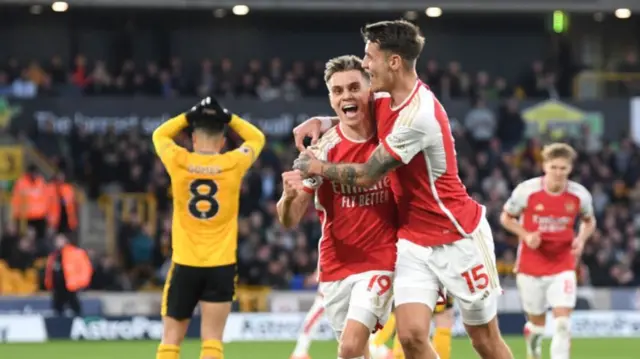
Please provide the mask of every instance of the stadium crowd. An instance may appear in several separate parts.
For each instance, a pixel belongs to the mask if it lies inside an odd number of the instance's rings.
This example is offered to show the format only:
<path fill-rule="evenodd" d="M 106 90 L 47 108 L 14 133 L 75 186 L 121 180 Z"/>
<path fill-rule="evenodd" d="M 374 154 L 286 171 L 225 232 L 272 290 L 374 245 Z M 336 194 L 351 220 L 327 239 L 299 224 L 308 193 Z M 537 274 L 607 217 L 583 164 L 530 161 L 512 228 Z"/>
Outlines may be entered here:
<path fill-rule="evenodd" d="M 48 64 L 41 64 L 37 61 L 22 63 L 13 57 L 0 66 L 0 94 L 20 98 L 32 98 L 38 96 L 147 96 L 164 97 L 195 96 L 202 97 L 210 94 L 221 97 L 246 98 L 258 98 L 264 101 L 283 99 L 290 101 L 303 97 L 323 97 L 327 94 L 323 79 L 324 61 L 305 62 L 301 61 L 286 62 L 279 58 L 263 61 L 255 59 L 245 64 L 238 64 L 229 59 L 224 59 L 217 63 L 205 58 L 199 65 L 188 66 L 178 57 L 171 58 L 166 66 L 151 62 L 141 65 L 128 60 L 118 66 L 110 66 L 102 60 L 89 61 L 84 55 L 77 55 L 70 67 L 66 66 L 60 56 L 54 56 Z M 432 59 L 419 68 L 421 77 L 442 98 L 482 98 L 486 100 L 510 97 L 518 86 L 521 96 L 540 98 L 556 97 L 569 88 L 566 76 L 559 76 L 556 66 L 535 60 L 519 79 L 509 82 L 506 78 L 491 75 L 484 71 L 473 74 L 467 74 L 457 60 L 443 65 Z"/>
<path fill-rule="evenodd" d="M 465 116 L 453 124 L 461 176 L 469 192 L 487 207 L 490 221 L 493 226 L 500 271 L 508 284 L 513 278 L 511 271 L 516 259 L 517 240 L 501 229 L 498 218 L 503 205 L 514 186 L 526 179 L 539 174 L 541 139 L 526 140 L 525 125 L 519 113 L 517 94 L 535 98 L 557 97 L 556 76 L 536 60 L 515 87 L 504 79 L 481 72 L 472 77 L 464 74 L 458 62 L 451 62 L 442 70 L 435 61 L 429 61 L 421 76 L 441 96 L 470 98 L 476 106 Z M 105 191 L 151 193 L 157 198 L 158 223 L 146 223 L 134 215 L 120 223 L 117 236 L 119 258 L 112 258 L 90 251 L 95 271 L 91 289 L 118 290 L 134 289 L 163 283 L 169 266 L 171 235 L 171 198 L 168 189 L 169 179 L 161 163 L 151 149 L 150 140 L 135 132 L 90 134 L 78 127 L 66 138 L 46 127 L 32 136 L 33 143 L 57 166 L 66 171 L 68 177 L 85 188 L 89 198 L 95 199 Z M 200 96 L 211 93 L 222 96 L 248 96 L 268 100 L 281 97 L 290 100 L 303 96 L 326 96 L 322 78 L 323 64 L 294 62 L 288 70 L 278 58 L 264 63 L 255 59 L 244 68 L 224 59 L 217 67 L 209 60 L 203 61 L 199 71 L 187 71 L 177 57 L 171 60 L 167 70 L 149 62 L 144 72 L 137 72 L 134 64 L 128 60 L 116 71 L 109 71 L 104 62 L 96 61 L 91 67 L 83 56 L 77 56 L 73 66 L 67 69 L 56 56 L 47 67 L 34 62 L 23 68 L 16 60 L 10 60 L 0 73 L 0 93 L 26 98 L 42 95 L 105 95 Z M 590 189 L 593 195 L 599 229 L 586 246 L 580 272 L 583 283 L 595 286 L 640 286 L 640 150 L 628 138 L 616 143 L 605 143 L 585 129 L 583 135 L 572 143 L 580 153 L 572 177 Z M 290 230 L 283 228 L 276 219 L 276 202 L 281 192 L 280 172 L 290 168 L 297 152 L 290 141 L 270 140 L 264 152 L 245 179 L 242 191 L 238 254 L 240 283 L 294 289 L 306 288 L 308 276 L 315 270 L 320 229 L 314 212 L 311 208 L 298 228 Z M 24 269 L 32 267 L 38 256 L 33 230 L 20 236 L 13 224 L 5 227 L 0 244 L 0 258 L 14 268 Z M 503 99 L 504 105 L 496 112 L 485 106 L 486 99 Z M 178 141 L 188 147 L 188 136 Z"/>

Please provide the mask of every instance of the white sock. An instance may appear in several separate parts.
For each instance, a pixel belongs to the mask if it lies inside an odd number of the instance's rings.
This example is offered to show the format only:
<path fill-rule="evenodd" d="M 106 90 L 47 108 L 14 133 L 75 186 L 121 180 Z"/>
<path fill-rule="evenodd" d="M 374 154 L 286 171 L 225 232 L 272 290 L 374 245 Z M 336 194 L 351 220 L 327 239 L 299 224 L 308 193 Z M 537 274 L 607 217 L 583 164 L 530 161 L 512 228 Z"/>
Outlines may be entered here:
<path fill-rule="evenodd" d="M 302 357 L 307 355 L 311 343 L 311 339 L 309 335 L 302 333 L 301 333 L 298 338 L 293 354 L 294 357 Z"/>
<path fill-rule="evenodd" d="M 365 359 L 365 356 L 358 356 L 360 357 L 350 358 L 344 358 L 338 357 L 338 359 Z"/>
<path fill-rule="evenodd" d="M 322 316 L 324 309 L 321 297 L 317 297 L 311 308 L 304 319 L 302 330 L 298 338 L 293 354 L 294 357 L 303 357 L 307 355 L 312 340 L 312 336 Z"/>
<path fill-rule="evenodd" d="M 374 345 L 372 341 L 371 341 L 369 346 L 369 350 L 372 358 L 386 358 L 391 350 L 384 344 L 383 344 L 379 346 Z"/>
<path fill-rule="evenodd" d="M 556 317 L 555 320 L 555 331 L 552 338 L 551 345 L 550 349 L 551 359 L 570 359 L 571 324 L 569 317 Z"/>
<path fill-rule="evenodd" d="M 531 357 L 540 358 L 542 347 L 541 349 L 542 340 L 544 336 L 545 329 L 543 326 L 539 326 L 535 325 L 528 321 L 525 325 L 524 330 L 526 345 L 527 355 Z"/>

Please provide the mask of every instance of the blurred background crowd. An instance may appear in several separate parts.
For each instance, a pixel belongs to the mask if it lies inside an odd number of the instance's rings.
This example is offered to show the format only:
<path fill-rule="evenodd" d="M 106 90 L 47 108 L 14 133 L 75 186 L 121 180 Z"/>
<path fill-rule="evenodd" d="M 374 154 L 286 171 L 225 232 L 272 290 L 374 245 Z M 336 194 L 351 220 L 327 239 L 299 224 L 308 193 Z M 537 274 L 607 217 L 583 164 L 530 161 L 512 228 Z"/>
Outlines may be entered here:
<path fill-rule="evenodd" d="M 236 62 L 229 58 L 223 58 L 218 62 L 208 59 L 185 65 L 181 57 L 171 57 L 164 66 L 158 62 L 136 63 L 130 59 L 111 65 L 100 59 L 90 59 L 79 53 L 68 66 L 58 54 L 44 64 L 34 60 L 21 62 L 15 58 L 9 58 L 0 70 L 0 94 L 25 99 L 41 96 L 136 96 L 174 98 L 213 95 L 223 98 L 243 98 L 270 101 L 280 99 L 292 101 L 305 97 L 325 97 L 327 93 L 323 78 L 325 60 L 308 61 L 296 60 L 285 62 L 280 58 L 264 59 L 251 59 L 248 63 Z M 511 96 L 541 98 L 568 96 L 571 90 L 572 68 L 559 69 L 555 63 L 536 60 L 522 64 L 522 73 L 511 82 L 499 74 L 491 74 L 486 71 L 467 73 L 457 59 L 443 64 L 432 58 L 418 69 L 421 80 L 430 85 L 439 96 L 446 99 L 481 98 L 486 100 L 506 98 Z M 634 52 L 630 52 L 622 65 L 640 69 Z"/>
<path fill-rule="evenodd" d="M 112 229 L 117 251 L 87 246 L 95 270 L 90 289 L 105 290 L 159 289 L 170 265 L 172 209 L 168 175 L 154 153 L 149 139 L 141 130 L 119 133 L 110 128 L 103 133 L 90 132 L 80 124 L 64 135 L 55 131 L 53 121 L 33 131 L 13 131 L 6 127 L 1 136 L 13 136 L 33 145 L 56 175 L 47 176 L 38 168 L 29 166 L 17 181 L 6 185 L 6 197 L 14 207 L 3 227 L 0 242 L 0 293 L 8 276 L 18 271 L 42 285 L 43 257 L 56 247 L 52 238 L 60 232 L 81 247 L 85 242 L 78 228 L 84 225 L 80 207 L 93 202 L 103 204 L 105 195 L 132 193 L 145 197 L 142 207 L 120 202 L 115 211 L 127 214 L 119 216 Z M 475 29 L 461 30 L 452 35 L 443 24 L 427 36 L 427 46 L 419 65 L 420 76 L 441 98 L 471 102 L 472 108 L 463 116 L 451 119 L 456 143 L 460 175 L 470 194 L 487 207 L 495 238 L 499 267 L 506 286 L 512 284 L 517 240 L 500 228 L 498 216 L 512 189 L 523 180 L 540 175 L 540 150 L 549 137 L 528 138 L 519 101 L 572 98 L 575 75 L 594 67 L 575 57 L 570 38 L 534 27 L 545 45 L 533 51 L 526 37 L 535 30 L 514 29 L 512 44 L 524 42 L 523 55 L 514 54 L 506 67 L 501 65 L 503 53 L 483 54 L 483 59 L 467 56 L 444 58 L 455 52 L 446 48 L 448 40 Z M 314 53 L 296 60 L 296 48 L 277 57 L 245 54 L 207 59 L 180 52 L 150 51 L 146 59 L 132 52 L 139 43 L 129 42 L 130 52 L 121 52 L 114 58 L 88 44 L 91 40 L 80 36 L 75 45 L 64 44 L 64 54 L 49 44 L 44 51 L 16 49 L 20 54 L 0 52 L 0 97 L 22 100 L 47 97 L 131 97 L 194 98 L 211 94 L 226 98 L 292 102 L 328 95 L 323 82 L 324 60 L 340 53 L 328 52 L 322 57 Z M 628 136 L 605 140 L 585 126 L 577 138 L 564 138 L 579 151 L 572 178 L 592 191 L 599 229 L 587 245 L 579 269 L 581 284 L 596 286 L 640 286 L 640 150 Z M 307 289 L 318 258 L 317 245 L 321 232 L 312 207 L 297 229 L 284 229 L 277 221 L 274 210 L 281 191 L 280 173 L 289 169 L 297 153 L 289 137 L 270 137 L 266 149 L 244 180 L 241 197 L 238 250 L 240 283 L 282 289 Z M 635 49 L 625 46 L 602 66 L 618 72 L 640 72 Z M 288 40 L 278 29 L 265 30 L 268 19 L 253 26 L 253 31 L 264 31 L 276 41 Z M 491 31 L 508 29 L 512 21 L 501 26 L 479 25 L 477 19 L 472 26 L 487 26 L 488 37 L 483 44 L 492 44 Z M 637 83 L 622 83 L 624 97 L 638 91 Z M 358 39 L 349 43 L 354 54 L 363 51 Z M 339 34 L 326 33 L 327 41 L 341 41 Z M 190 147 L 187 134 L 177 139 L 180 144 Z M 292 20 L 288 28 L 292 33 L 298 20 Z M 352 32 L 363 19 L 354 18 Z M 127 41 L 120 38 L 106 50 Z M 238 139 L 232 135 L 229 147 L 234 147 Z M 447 40 L 437 40 L 438 28 Z M 35 209 L 28 204 L 47 202 Z M 318 24 L 318 33 L 327 29 Z M 19 187 L 21 179 L 29 185 Z"/>

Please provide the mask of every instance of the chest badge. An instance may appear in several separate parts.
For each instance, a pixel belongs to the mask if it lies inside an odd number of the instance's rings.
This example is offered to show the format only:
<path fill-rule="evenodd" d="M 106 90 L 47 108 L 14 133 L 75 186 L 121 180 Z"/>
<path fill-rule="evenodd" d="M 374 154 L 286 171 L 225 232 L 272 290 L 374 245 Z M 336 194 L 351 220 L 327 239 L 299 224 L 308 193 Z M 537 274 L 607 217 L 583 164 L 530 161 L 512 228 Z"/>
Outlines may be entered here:
<path fill-rule="evenodd" d="M 570 213 L 575 213 L 576 209 L 576 205 L 572 202 L 566 202 L 565 205 L 565 210 Z"/>

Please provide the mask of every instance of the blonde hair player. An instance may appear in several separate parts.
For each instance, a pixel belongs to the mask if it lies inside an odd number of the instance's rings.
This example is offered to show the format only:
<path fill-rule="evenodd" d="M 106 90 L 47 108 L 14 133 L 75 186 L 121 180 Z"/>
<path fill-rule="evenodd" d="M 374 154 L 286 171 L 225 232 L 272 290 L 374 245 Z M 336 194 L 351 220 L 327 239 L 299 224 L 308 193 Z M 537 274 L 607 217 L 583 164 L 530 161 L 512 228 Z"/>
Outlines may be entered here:
<path fill-rule="evenodd" d="M 388 178 L 382 178 L 371 186 L 345 186 L 317 177 L 303 179 L 300 171 L 294 170 L 283 174 L 284 189 L 282 197 L 278 204 L 278 213 L 283 224 L 290 225 L 297 223 L 309 204 L 313 201 L 322 226 L 322 234 L 319 245 L 318 279 L 326 316 L 339 342 L 338 359 L 368 359 L 368 335 L 386 321 L 391 308 L 393 272 L 396 260 L 397 224 L 397 208 L 392 195 Z M 325 79 L 329 92 L 330 103 L 340 120 L 339 124 L 328 131 L 310 151 L 317 157 L 334 161 L 365 162 L 377 146 L 375 127 L 370 115 L 369 77 L 362 67 L 362 60 L 355 56 L 349 55 L 332 59 L 326 64 Z"/>
<path fill-rule="evenodd" d="M 403 20 L 396 20 L 367 24 L 362 31 L 365 47 L 364 67 L 371 77 L 378 141 L 378 146 L 365 163 L 359 163 L 316 158 L 306 150 L 293 165 L 307 177 L 321 176 L 325 180 L 347 186 L 370 187 L 385 177 L 390 179 L 399 214 L 397 257 L 393 287 L 398 336 L 407 357 L 413 359 L 436 359 L 437 355 L 429 340 L 431 318 L 443 286 L 450 295 L 457 297 L 462 320 L 476 352 L 484 359 L 512 359 L 513 355 L 501 336 L 497 320 L 498 297 L 502 292 L 496 266 L 492 231 L 485 214 L 486 209 L 469 196 L 459 177 L 454 141 L 446 111 L 435 95 L 417 76 L 416 63 L 425 43 L 418 26 Z M 327 128 L 333 122 L 314 117 L 294 130 L 297 145 L 306 136 Z"/>
<path fill-rule="evenodd" d="M 591 194 L 581 184 L 568 180 L 577 154 L 569 144 L 554 143 L 544 147 L 542 154 L 544 175 L 527 180 L 517 186 L 504 206 L 500 219 L 504 228 L 518 237 L 520 241 L 515 269 L 516 273 L 516 283 L 521 296 L 522 304 L 528 320 L 524 328 L 524 332 L 527 354 L 530 359 L 538 359 L 542 358 L 541 345 L 545 330 L 547 308 L 551 307 L 555 327 L 550 349 L 551 359 L 569 359 L 570 351 L 570 316 L 576 303 L 577 280 L 576 275 L 576 267 L 585 244 L 596 228 Z M 578 233 L 574 233 L 574 225 L 577 218 L 581 219 Z"/>

